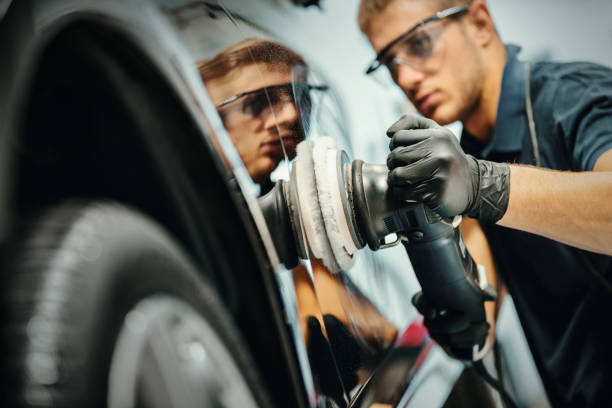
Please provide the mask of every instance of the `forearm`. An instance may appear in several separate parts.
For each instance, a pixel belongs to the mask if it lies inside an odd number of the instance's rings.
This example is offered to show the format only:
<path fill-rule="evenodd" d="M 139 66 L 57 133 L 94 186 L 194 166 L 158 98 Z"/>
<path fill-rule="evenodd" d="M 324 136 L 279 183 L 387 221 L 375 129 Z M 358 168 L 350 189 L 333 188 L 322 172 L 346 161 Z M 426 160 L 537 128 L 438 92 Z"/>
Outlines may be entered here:
<path fill-rule="evenodd" d="M 592 172 L 572 173 L 480 160 L 465 154 L 452 133 L 430 120 L 412 115 L 405 115 L 388 129 L 387 133 L 391 138 L 390 146 L 391 152 L 386 160 L 390 171 L 388 181 L 396 198 L 424 203 L 444 217 L 464 214 L 478 219 L 484 223 L 497 223 L 504 226 L 533 233 L 574 246 L 596 252 L 612 255 L 612 148 L 602 153 L 596 161 Z"/>
<path fill-rule="evenodd" d="M 544 236 L 570 245 L 591 251 L 612 255 L 612 172 L 565 172 L 549 170 L 527 166 L 511 165 L 509 201 L 507 211 L 498 224 L 503 226 L 521 230 Z"/>

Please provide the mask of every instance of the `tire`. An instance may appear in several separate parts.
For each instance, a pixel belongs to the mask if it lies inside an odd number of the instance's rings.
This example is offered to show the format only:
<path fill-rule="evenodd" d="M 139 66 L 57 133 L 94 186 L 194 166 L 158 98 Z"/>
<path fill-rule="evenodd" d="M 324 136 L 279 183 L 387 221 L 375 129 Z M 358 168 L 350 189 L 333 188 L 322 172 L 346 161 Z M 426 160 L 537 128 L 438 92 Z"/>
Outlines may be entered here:
<path fill-rule="evenodd" d="M 9 406 L 32 407 L 104 407 L 108 407 L 268 406 L 268 399 L 260 384 L 249 355 L 231 319 L 209 284 L 198 274 L 186 256 L 161 228 L 141 214 L 118 204 L 95 203 L 68 203 L 51 209 L 30 222 L 22 238 L 2 251 L 2 266 L 0 338 L 2 342 L 2 398 Z"/>

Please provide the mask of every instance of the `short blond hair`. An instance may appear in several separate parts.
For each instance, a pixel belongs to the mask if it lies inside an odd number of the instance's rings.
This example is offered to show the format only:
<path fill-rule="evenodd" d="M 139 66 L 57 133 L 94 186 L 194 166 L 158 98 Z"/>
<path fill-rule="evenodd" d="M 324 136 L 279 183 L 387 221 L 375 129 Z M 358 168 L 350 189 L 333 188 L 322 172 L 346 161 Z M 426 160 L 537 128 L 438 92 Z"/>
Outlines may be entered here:
<path fill-rule="evenodd" d="M 400 1 L 416 1 L 414 0 L 361 0 L 358 12 L 358 23 L 361 31 L 367 34 L 369 30 L 372 19 L 385 10 L 389 4 Z M 473 0 L 419 0 L 422 1 L 430 1 L 440 10 L 456 6 L 471 4 Z"/>

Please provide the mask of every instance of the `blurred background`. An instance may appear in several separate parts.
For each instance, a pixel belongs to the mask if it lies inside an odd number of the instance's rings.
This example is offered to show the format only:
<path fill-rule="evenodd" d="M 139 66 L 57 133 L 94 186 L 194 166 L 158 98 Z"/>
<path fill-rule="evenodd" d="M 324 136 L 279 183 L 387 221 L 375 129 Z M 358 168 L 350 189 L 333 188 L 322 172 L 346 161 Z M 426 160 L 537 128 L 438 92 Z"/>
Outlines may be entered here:
<path fill-rule="evenodd" d="M 358 29 L 356 21 L 359 0 L 321 0 L 319 9 L 314 6 L 303 9 L 297 7 L 289 0 L 263 0 L 257 1 L 225 0 L 224 4 L 233 10 L 242 10 L 243 16 L 273 32 L 316 65 L 338 89 L 350 120 L 348 127 L 353 140 L 354 156 L 365 160 L 381 162 L 385 160 L 387 143 L 384 131 L 406 108 L 406 100 L 402 93 L 394 88 L 390 82 L 387 88 L 366 77 L 363 72 L 374 55 L 365 37 Z M 522 47 L 521 59 L 538 60 L 585 60 L 612 66 L 612 2 L 608 0 L 587 0 L 580 2 L 568 0 L 518 0 L 510 2 L 501 0 L 489 0 L 488 3 L 501 36 L 505 43 L 514 43 Z"/>

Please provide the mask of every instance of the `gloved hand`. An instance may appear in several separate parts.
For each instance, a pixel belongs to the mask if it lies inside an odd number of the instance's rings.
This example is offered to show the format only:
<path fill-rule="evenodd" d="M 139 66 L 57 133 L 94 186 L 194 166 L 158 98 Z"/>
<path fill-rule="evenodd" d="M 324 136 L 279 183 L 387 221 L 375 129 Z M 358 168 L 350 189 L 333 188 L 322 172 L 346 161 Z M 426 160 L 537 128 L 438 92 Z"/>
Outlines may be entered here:
<path fill-rule="evenodd" d="M 417 309 L 424 317 L 424 323 L 433 339 L 437 341 L 439 345 L 443 347 L 450 356 L 464 360 L 474 360 L 474 346 L 477 345 L 477 352 L 483 347 L 487 339 L 488 333 L 490 326 L 486 320 L 472 322 L 466 314 L 456 311 L 446 311 L 442 312 L 436 309 L 429 304 L 422 292 L 418 292 L 413 297 L 412 302 Z"/>
<path fill-rule="evenodd" d="M 391 139 L 387 165 L 390 170 L 388 181 L 392 191 L 399 199 L 423 202 L 444 217 L 466 214 L 487 223 L 494 223 L 503 217 L 508 205 L 510 168 L 507 164 L 480 160 L 464 153 L 453 133 L 430 119 L 414 115 L 405 115 L 387 130 L 387 134 Z"/>

